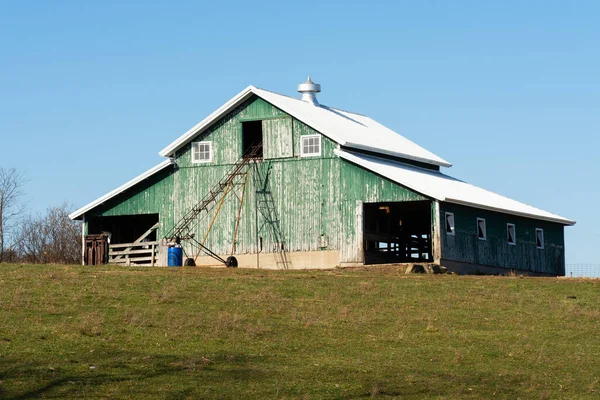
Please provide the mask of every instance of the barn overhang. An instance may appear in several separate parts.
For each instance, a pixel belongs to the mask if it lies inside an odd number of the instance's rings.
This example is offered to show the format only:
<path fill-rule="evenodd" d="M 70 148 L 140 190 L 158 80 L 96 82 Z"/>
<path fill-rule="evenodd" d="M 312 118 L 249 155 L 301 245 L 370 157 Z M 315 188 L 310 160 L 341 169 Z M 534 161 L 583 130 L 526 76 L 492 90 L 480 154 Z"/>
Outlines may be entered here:
<path fill-rule="evenodd" d="M 93 201 L 70 214 L 69 213 L 69 218 L 73 220 L 81 220 L 86 213 L 103 204 L 129 189 L 159 172 L 173 165 L 173 160 L 169 158 L 170 159 L 165 160 L 159 164 L 148 170 L 122 185 L 110 192 Z"/>
<path fill-rule="evenodd" d="M 335 153 L 343 159 L 376 173 L 417 192 L 436 200 L 451 203 L 524 217 L 552 222 L 571 226 L 577 222 L 500 195 L 451 177 L 440 172 L 405 164 L 387 159 L 336 149 Z"/>

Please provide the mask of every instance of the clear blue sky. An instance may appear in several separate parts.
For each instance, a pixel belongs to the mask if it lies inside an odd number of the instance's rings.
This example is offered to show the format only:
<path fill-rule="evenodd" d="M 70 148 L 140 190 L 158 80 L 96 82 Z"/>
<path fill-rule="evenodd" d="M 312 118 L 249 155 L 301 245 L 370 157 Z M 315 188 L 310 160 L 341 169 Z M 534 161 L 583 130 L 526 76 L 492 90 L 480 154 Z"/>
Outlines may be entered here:
<path fill-rule="evenodd" d="M 366 114 L 455 164 L 445 173 L 579 222 L 566 230 L 567 263 L 600 262 L 596 250 L 600 243 L 599 180 L 598 154 L 600 147 L 600 1 L 492 1 L 288 2 L 220 2 L 4 1 L 0 1 L 0 166 L 20 168 L 28 178 L 25 195 L 34 213 L 67 200 L 79 208 L 160 162 L 157 152 L 249 84 L 294 96 L 296 87 L 309 74 L 324 88 L 319 98 L 322 103 Z"/>

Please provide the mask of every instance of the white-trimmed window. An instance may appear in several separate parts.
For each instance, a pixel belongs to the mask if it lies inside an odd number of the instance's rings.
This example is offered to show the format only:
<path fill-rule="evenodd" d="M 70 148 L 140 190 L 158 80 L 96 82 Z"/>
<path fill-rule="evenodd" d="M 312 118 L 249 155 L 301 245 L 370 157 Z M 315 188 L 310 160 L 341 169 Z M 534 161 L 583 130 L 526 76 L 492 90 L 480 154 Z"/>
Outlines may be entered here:
<path fill-rule="evenodd" d="M 486 227 L 486 223 L 485 219 L 481 218 L 477 218 L 477 231 L 478 239 L 482 240 L 486 240 L 487 238 Z"/>
<path fill-rule="evenodd" d="M 507 241 L 509 245 L 516 245 L 516 228 L 514 224 L 508 223 L 507 226 Z"/>
<path fill-rule="evenodd" d="M 536 245 L 538 249 L 544 249 L 544 233 L 543 229 L 539 228 L 536 228 Z"/>
<path fill-rule="evenodd" d="M 204 141 L 200 142 L 192 142 L 192 163 L 207 163 L 212 161 L 213 157 L 212 142 L 208 141 Z"/>
<path fill-rule="evenodd" d="M 301 139 L 300 148 L 300 153 L 301 157 L 305 157 L 320 156 L 321 154 L 321 135 L 304 135 L 299 139 Z"/>
<path fill-rule="evenodd" d="M 455 234 L 455 229 L 454 214 L 452 213 L 446 212 L 445 215 L 445 226 L 446 234 L 454 236 Z"/>

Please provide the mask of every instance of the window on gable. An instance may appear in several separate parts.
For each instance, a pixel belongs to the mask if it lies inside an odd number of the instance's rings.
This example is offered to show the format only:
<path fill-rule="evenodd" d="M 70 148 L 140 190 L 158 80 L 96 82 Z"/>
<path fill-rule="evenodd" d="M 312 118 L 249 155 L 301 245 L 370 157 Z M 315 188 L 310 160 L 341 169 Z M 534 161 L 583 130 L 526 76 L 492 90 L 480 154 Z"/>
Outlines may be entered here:
<path fill-rule="evenodd" d="M 192 142 L 192 163 L 207 163 L 212 161 L 213 157 L 212 146 L 212 142 L 208 141 L 201 142 Z"/>
<path fill-rule="evenodd" d="M 512 245 L 516 245 L 516 229 L 514 224 L 508 223 L 507 226 L 507 240 L 508 244 Z"/>
<path fill-rule="evenodd" d="M 477 218 L 477 230 L 478 238 L 481 240 L 485 240 L 487 239 L 486 228 L 486 223 L 485 219 L 481 218 Z"/>
<path fill-rule="evenodd" d="M 538 249 L 544 249 L 544 233 L 543 229 L 539 228 L 536 228 L 536 245 Z"/>
<path fill-rule="evenodd" d="M 454 215 L 455 214 L 446 212 L 445 215 L 445 224 L 446 234 L 451 235 L 455 235 L 455 230 Z"/>
<path fill-rule="evenodd" d="M 301 137 L 301 150 L 300 148 L 301 157 L 320 156 L 321 154 L 321 135 L 305 135 Z"/>

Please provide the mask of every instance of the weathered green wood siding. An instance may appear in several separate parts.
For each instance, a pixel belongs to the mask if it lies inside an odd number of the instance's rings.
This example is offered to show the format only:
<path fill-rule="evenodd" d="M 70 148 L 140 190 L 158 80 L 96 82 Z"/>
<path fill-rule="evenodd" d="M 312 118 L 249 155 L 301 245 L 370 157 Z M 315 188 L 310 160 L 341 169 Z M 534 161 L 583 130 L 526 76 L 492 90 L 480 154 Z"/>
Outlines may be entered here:
<path fill-rule="evenodd" d="M 205 140 L 213 142 L 213 162 L 204 164 L 191 164 L 191 144 L 177 152 L 175 159 L 178 168 L 171 174 L 149 180 L 94 211 L 96 215 L 119 215 L 159 213 L 161 221 L 159 235 L 165 234 L 182 215 L 199 201 L 222 178 L 242 154 L 241 122 L 252 120 L 263 120 L 263 133 L 265 161 L 258 164 L 264 177 L 269 170 L 269 181 L 288 251 L 339 250 L 341 262 L 362 262 L 362 204 L 368 202 L 425 200 L 424 197 L 360 167 L 342 160 L 334 154 L 335 143 L 323 136 L 321 157 L 300 158 L 300 136 L 319 133 L 256 96 L 238 107 L 193 141 Z M 272 231 L 259 212 L 257 219 L 255 186 L 252 171 L 247 184 L 241 217 L 236 250 L 238 254 L 257 252 L 257 235 L 263 238 L 263 251 L 270 252 L 273 248 Z M 220 254 L 228 254 L 231 248 L 238 203 L 234 195 L 226 200 L 206 243 L 208 247 Z M 197 239 L 202 240 L 210 222 L 211 214 L 200 221 L 194 231 Z"/>
<path fill-rule="evenodd" d="M 262 122 L 264 149 L 264 159 L 271 159 L 292 157 L 294 155 L 293 150 L 293 142 L 292 119 L 291 117 L 283 117 L 264 120 Z"/>
<path fill-rule="evenodd" d="M 338 196 L 341 213 L 334 216 L 341 222 L 339 229 L 343 234 L 340 238 L 341 262 L 363 262 L 363 256 L 362 252 L 363 246 L 363 203 L 398 201 L 396 202 L 427 200 L 427 198 L 363 168 L 343 160 L 339 160 L 341 167 L 339 190 Z"/>
<path fill-rule="evenodd" d="M 207 140 L 213 142 L 213 162 L 204 164 L 191 164 L 191 144 L 177 151 L 175 160 L 179 168 L 162 171 L 87 214 L 88 219 L 97 215 L 110 216 L 158 213 L 160 218 L 159 237 L 167 233 L 185 212 L 198 203 L 217 183 L 240 157 L 242 152 L 242 121 L 263 120 L 264 161 L 258 164 L 262 176 L 268 178 L 288 251 L 339 250 L 341 262 L 363 262 L 363 204 L 368 202 L 419 201 L 427 198 L 389 180 L 339 158 L 334 152 L 337 144 L 323 136 L 321 157 L 300 158 L 301 136 L 319 134 L 315 130 L 255 96 L 235 109 L 194 140 Z M 539 221 L 440 202 L 438 215 L 436 202 L 432 202 L 432 224 L 436 226 L 441 221 L 440 250 L 433 244 L 436 259 L 534 271 L 560 275 L 564 270 L 564 238 L 562 225 Z M 263 238 L 263 252 L 272 252 L 274 244 L 271 228 L 256 210 L 256 190 L 253 170 L 251 170 L 241 214 L 236 253 L 240 254 L 257 252 L 257 237 Z M 206 243 L 215 252 L 227 255 L 231 250 L 235 219 L 239 204 L 235 196 L 228 196 Z M 453 212 L 455 216 L 456 236 L 447 236 L 444 229 L 444 212 Z M 209 213 L 193 230 L 198 240 L 202 240 L 212 217 Z M 517 233 L 517 246 L 508 245 L 506 238 L 506 223 L 515 223 Z M 477 238 L 476 217 L 486 218 L 487 240 L 483 242 Z M 545 249 L 537 249 L 535 242 L 535 227 L 544 229 Z"/>
<path fill-rule="evenodd" d="M 294 154 L 298 157 L 300 154 L 300 137 L 307 135 L 316 135 L 321 134 L 309 126 L 294 118 L 293 126 L 294 138 L 293 144 L 294 148 Z M 334 153 L 335 148 L 337 147 L 336 143 L 324 137 L 323 136 L 322 143 L 322 152 L 321 157 L 329 158 L 330 157 L 337 157 Z"/>
<path fill-rule="evenodd" d="M 509 215 L 501 213 L 476 209 L 469 207 L 441 202 L 440 207 L 440 217 L 443 222 L 441 235 L 442 251 L 442 258 L 447 260 L 514 269 L 526 270 L 541 273 L 564 275 L 564 226 L 559 224 Z M 455 223 L 455 236 L 447 235 L 444 228 L 446 212 L 454 213 Z M 477 235 L 477 218 L 484 218 L 486 222 L 487 240 L 480 240 Z M 516 245 L 509 245 L 507 239 L 507 223 L 515 224 L 516 230 Z M 545 249 L 537 249 L 535 233 L 536 228 L 544 229 Z"/>
<path fill-rule="evenodd" d="M 242 126 L 241 122 L 245 121 L 283 117 L 290 117 L 282 111 L 259 98 L 253 97 L 233 110 L 200 135 L 193 139 L 193 141 L 213 141 L 213 162 L 201 165 L 202 166 L 230 164 L 234 163 L 240 158 L 242 151 Z M 199 166 L 191 163 L 191 146 L 189 144 L 177 152 L 176 157 L 177 162 L 180 167 Z M 269 143 L 265 143 L 266 147 L 269 147 Z M 272 150 L 266 149 L 267 152 Z"/>
<path fill-rule="evenodd" d="M 118 196 L 99 206 L 86 215 L 86 220 L 98 216 L 112 216 L 127 215 L 150 214 L 159 214 L 159 226 L 158 235 L 163 234 L 173 226 L 174 206 L 173 201 L 174 173 L 172 168 L 166 168 Z"/>
<path fill-rule="evenodd" d="M 335 249 L 341 251 L 341 261 L 346 262 L 362 262 L 362 203 L 367 202 L 424 200 L 424 197 L 336 157 L 302 159 L 296 158 L 266 161 L 258 165 L 264 177 L 269 169 L 269 183 L 275 202 L 280 223 L 289 251 L 315 251 L 321 249 L 321 235 L 325 237 L 328 250 Z M 175 177 L 175 213 L 179 215 L 196 203 L 222 178 L 230 166 L 181 167 Z M 255 208 L 256 196 L 253 176 L 249 179 L 242 211 L 237 246 L 237 253 L 253 253 L 257 251 L 256 216 Z M 207 241 L 207 247 L 223 255 L 231 250 L 237 202 L 233 195 L 226 200 Z M 259 236 L 263 238 L 263 251 L 272 251 L 274 245 L 270 228 L 258 213 Z M 196 229 L 196 237 L 202 238 L 210 223 L 210 218 L 204 218 Z"/>

